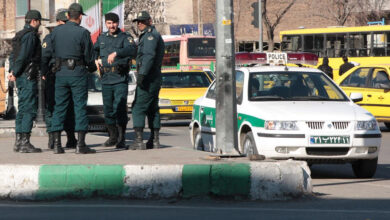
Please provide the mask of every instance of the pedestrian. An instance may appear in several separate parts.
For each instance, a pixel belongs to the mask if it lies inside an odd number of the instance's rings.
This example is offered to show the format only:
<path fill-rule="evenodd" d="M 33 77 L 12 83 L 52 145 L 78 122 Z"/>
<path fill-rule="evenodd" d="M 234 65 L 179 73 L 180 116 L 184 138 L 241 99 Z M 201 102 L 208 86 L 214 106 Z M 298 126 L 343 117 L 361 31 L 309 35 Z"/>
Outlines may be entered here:
<path fill-rule="evenodd" d="M 322 71 L 326 74 L 332 79 L 333 79 L 333 70 L 329 65 L 329 61 L 328 57 L 324 57 L 323 59 L 323 63 L 317 68 Z"/>
<path fill-rule="evenodd" d="M 41 24 L 41 20 L 48 20 L 41 17 L 40 11 L 34 10 L 29 10 L 25 17 L 25 26 L 21 31 L 17 32 L 12 41 L 13 50 L 10 56 L 10 73 L 7 78 L 11 81 L 16 81 L 18 93 L 18 112 L 16 116 L 15 125 L 16 141 L 15 139 L 14 151 L 24 153 L 34 153 L 41 152 L 41 148 L 35 148 L 30 142 L 30 137 L 34 119 L 35 119 L 37 112 L 37 79 L 39 71 L 39 67 L 41 56 L 41 43 L 38 34 L 38 30 Z"/>
<path fill-rule="evenodd" d="M 54 149 L 54 141 L 53 132 L 49 132 L 55 104 L 55 75 L 56 71 L 55 66 L 55 57 L 53 56 L 52 39 L 51 41 L 52 34 L 50 33 L 46 35 L 42 43 L 42 51 L 41 66 L 41 70 L 45 78 L 45 119 L 48 135 L 49 136 L 48 147 L 49 149 L 53 149 L 55 153 L 59 153 L 63 151 L 59 148 Z M 64 123 L 64 129 L 67 135 L 67 139 L 66 148 L 76 148 L 77 142 L 74 132 L 75 121 L 74 114 L 74 108 L 72 99 L 70 99 L 70 103 L 68 109 L 67 107 L 66 119 Z M 66 15 L 68 11 L 65 9 L 60 9 L 56 16 L 56 22 L 58 26 L 65 24 L 68 20 Z"/>
<path fill-rule="evenodd" d="M 105 118 L 105 122 L 108 130 L 109 136 L 108 140 L 104 144 L 104 146 L 116 146 L 117 149 L 129 149 L 125 144 L 125 136 L 128 119 L 127 107 L 128 85 L 130 66 L 131 59 L 136 57 L 136 46 L 132 37 L 128 32 L 122 32 L 119 28 L 119 16 L 114 13 L 107 13 L 105 16 L 105 23 L 107 30 L 100 35 L 94 45 L 95 55 L 97 66 L 100 70 L 102 87 L 103 107 Z"/>
<path fill-rule="evenodd" d="M 88 30 L 80 26 L 81 21 L 84 14 L 82 6 L 78 3 L 74 3 L 69 6 L 67 15 L 68 21 L 64 24 L 55 28 L 52 33 L 52 45 L 54 52 L 56 72 L 55 87 L 55 105 L 50 130 L 53 134 L 54 144 L 54 153 L 64 153 L 61 144 L 61 131 L 64 130 L 64 123 L 69 105 L 73 99 L 75 116 L 75 130 L 78 135 L 77 140 L 76 153 L 86 154 L 89 153 L 95 153 L 95 150 L 89 148 L 85 142 L 85 137 L 88 130 L 88 121 L 86 109 L 87 101 L 88 97 L 87 78 L 88 71 L 93 73 L 96 69 L 94 58 L 93 44 Z"/>
<path fill-rule="evenodd" d="M 133 119 L 133 127 L 135 131 L 135 140 L 132 149 L 139 149 L 144 150 L 147 148 L 160 148 L 159 137 L 159 131 L 161 126 L 160 121 L 160 116 L 158 102 L 158 98 L 161 85 L 161 69 L 164 52 L 164 43 L 161 36 L 152 24 L 151 18 L 148 12 L 143 11 L 138 14 L 136 19 L 132 20 L 137 23 L 137 27 L 141 32 L 139 38 L 136 62 L 137 68 L 137 85 L 135 99 L 133 103 L 132 113 Z M 143 130 L 145 126 L 145 117 L 147 117 L 149 126 L 151 130 L 150 137 L 146 145 L 143 142 Z"/>
<path fill-rule="evenodd" d="M 344 62 L 340 67 L 339 70 L 339 76 L 343 75 L 346 72 L 350 69 L 354 67 L 354 64 L 353 64 L 349 62 L 348 63 L 348 58 L 347 56 L 343 56 L 342 58 Z"/>

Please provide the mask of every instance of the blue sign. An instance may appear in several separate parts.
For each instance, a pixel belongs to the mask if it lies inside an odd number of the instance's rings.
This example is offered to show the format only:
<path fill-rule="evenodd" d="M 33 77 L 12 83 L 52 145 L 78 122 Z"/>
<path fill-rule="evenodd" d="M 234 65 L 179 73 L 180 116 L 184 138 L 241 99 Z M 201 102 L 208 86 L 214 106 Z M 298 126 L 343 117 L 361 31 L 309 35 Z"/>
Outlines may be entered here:
<path fill-rule="evenodd" d="M 199 31 L 198 26 L 197 24 L 183 24 L 181 25 L 170 25 L 170 34 L 173 35 L 194 34 L 198 34 Z M 203 24 L 203 35 L 208 36 L 215 36 L 214 28 L 213 24 L 209 23 L 207 24 Z"/>

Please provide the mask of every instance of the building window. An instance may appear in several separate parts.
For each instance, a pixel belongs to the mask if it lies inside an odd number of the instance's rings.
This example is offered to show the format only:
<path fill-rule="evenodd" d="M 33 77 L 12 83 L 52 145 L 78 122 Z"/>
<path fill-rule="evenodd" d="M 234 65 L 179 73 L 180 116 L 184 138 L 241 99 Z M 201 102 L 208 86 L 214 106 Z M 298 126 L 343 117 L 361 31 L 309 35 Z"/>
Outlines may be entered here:
<path fill-rule="evenodd" d="M 29 6 L 30 0 L 16 0 L 16 17 L 24 17 L 28 10 L 29 10 Z"/>

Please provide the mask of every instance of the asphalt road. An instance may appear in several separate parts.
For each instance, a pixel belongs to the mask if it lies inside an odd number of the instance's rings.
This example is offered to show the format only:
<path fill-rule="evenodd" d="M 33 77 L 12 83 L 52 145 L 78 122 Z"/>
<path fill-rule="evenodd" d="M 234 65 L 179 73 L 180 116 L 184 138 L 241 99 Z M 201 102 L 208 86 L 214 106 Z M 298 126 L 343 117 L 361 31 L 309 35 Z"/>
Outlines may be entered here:
<path fill-rule="evenodd" d="M 378 169 L 373 179 L 355 179 L 350 164 L 332 165 L 312 165 L 312 172 L 314 196 L 295 200 L 266 202 L 240 201 L 204 199 L 152 201 L 99 200 L 73 201 L 39 202 L 22 202 L 4 201 L 0 202 L 0 219 L 116 219 L 184 219 L 189 220 L 198 219 L 301 219 L 335 220 L 340 219 L 367 220 L 390 219 L 390 131 L 382 126 L 382 148 L 380 152 Z M 162 132 L 161 143 L 175 146 L 179 145 L 184 148 L 191 148 L 188 133 L 188 122 L 184 121 L 177 122 L 164 122 Z"/>

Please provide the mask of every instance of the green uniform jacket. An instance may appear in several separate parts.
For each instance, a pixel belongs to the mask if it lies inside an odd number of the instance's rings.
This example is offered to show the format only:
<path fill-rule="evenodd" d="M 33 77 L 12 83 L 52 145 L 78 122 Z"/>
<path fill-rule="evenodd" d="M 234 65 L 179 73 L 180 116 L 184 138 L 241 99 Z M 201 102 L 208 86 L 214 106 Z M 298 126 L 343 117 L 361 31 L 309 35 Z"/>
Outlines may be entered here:
<path fill-rule="evenodd" d="M 136 46 L 132 37 L 128 32 L 122 32 L 119 28 L 116 33 L 112 35 L 107 32 L 102 33 L 98 38 L 94 45 L 95 55 L 95 59 L 101 58 L 103 67 L 107 68 L 115 67 L 120 69 L 120 71 L 110 72 L 104 72 L 102 79 L 102 84 L 114 84 L 128 81 L 128 74 L 130 63 L 129 65 L 130 60 L 136 56 Z M 110 66 L 107 61 L 108 56 L 114 52 L 118 53 L 114 61 Z"/>
<path fill-rule="evenodd" d="M 146 84 L 146 88 L 148 87 L 148 83 L 151 83 L 157 80 L 161 81 L 161 69 L 165 46 L 163 40 L 161 36 L 157 31 L 154 26 L 149 26 L 142 32 L 139 38 L 138 49 L 136 61 L 137 65 L 137 70 L 138 74 L 141 74 L 145 76 L 143 83 Z"/>
<path fill-rule="evenodd" d="M 10 59 L 9 58 L 10 64 L 10 71 L 13 71 L 13 75 L 18 78 L 22 74 L 29 62 L 33 62 L 39 65 L 41 54 L 41 50 L 40 41 L 37 34 L 37 30 L 28 24 L 24 25 L 24 29 L 30 29 L 32 30 L 23 35 L 21 39 L 21 44 L 20 51 L 17 57 L 14 57 L 14 51 L 11 52 Z"/>
<path fill-rule="evenodd" d="M 56 27 L 51 34 L 52 34 L 53 53 L 54 57 L 64 59 L 73 59 L 77 61 L 83 61 L 88 70 L 92 71 L 96 70 L 94 59 L 95 57 L 93 49 L 93 44 L 90 36 L 90 32 L 76 23 L 71 21 L 68 21 L 63 25 Z M 70 70 L 66 67 L 63 66 L 57 73 L 56 71 L 56 76 L 80 76 L 87 73 L 87 69 L 79 66 L 76 66 L 75 70 Z"/>

